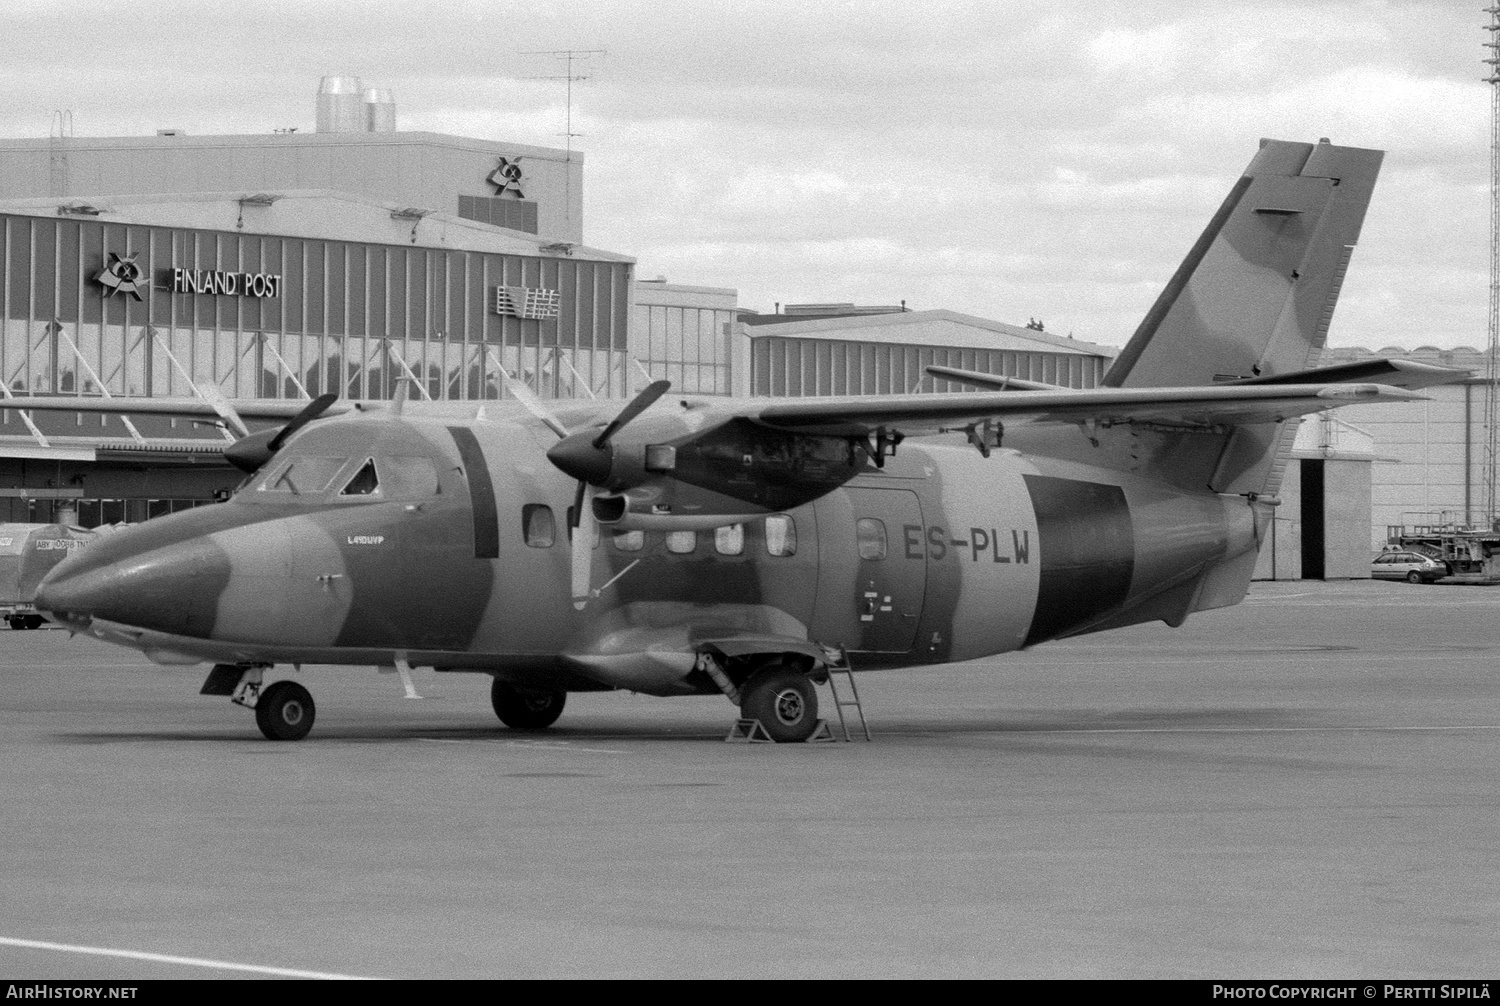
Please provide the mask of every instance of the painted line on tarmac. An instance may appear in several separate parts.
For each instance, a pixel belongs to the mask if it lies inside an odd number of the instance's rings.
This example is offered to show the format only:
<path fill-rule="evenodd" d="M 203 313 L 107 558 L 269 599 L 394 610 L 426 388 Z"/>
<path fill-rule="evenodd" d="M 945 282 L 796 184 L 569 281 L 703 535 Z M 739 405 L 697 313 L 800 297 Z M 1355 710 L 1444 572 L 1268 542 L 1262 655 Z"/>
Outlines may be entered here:
<path fill-rule="evenodd" d="M 1500 605 L 1500 595 L 1489 595 L 1485 598 L 1458 600 L 1452 598 L 1431 596 L 1418 599 L 1396 598 L 1382 598 L 1378 599 L 1353 596 L 1307 595 L 1283 595 L 1246 598 L 1237 604 L 1255 606 L 1276 605 L 1296 600 L 1294 607 L 1307 608 L 1323 606 L 1330 607 L 1356 607 L 1360 608 L 1389 606 L 1396 607 L 1481 607 L 1490 608 Z M 1319 600 L 1311 601 L 1297 600 L 1308 596 L 1318 596 Z"/>
<path fill-rule="evenodd" d="M 1500 723 L 1475 725 L 1401 726 L 1378 726 L 1372 725 L 1354 726 L 1262 727 L 1167 727 L 1073 728 L 1017 729 L 1016 733 L 1035 734 L 1179 734 L 1287 733 L 1306 732 L 1447 732 L 1500 730 Z"/>
<path fill-rule="evenodd" d="M 605 749 L 576 746 L 567 741 L 550 742 L 505 740 L 500 738 L 440 738 L 416 737 L 415 740 L 426 743 L 451 744 L 465 745 L 470 744 L 502 744 L 506 746 L 537 750 L 557 751 L 563 753 L 582 753 L 627 754 L 627 751 L 620 749 Z"/>
<path fill-rule="evenodd" d="M 1307 650 L 1288 655 L 1218 653 L 1164 658 L 1152 658 L 1120 655 L 1109 662 L 1108 669 L 1131 667 L 1153 668 L 1198 665 L 1223 665 L 1250 664 L 1264 666 L 1307 663 L 1310 658 L 1331 658 L 1344 661 L 1354 660 L 1366 664 L 1409 664 L 1445 658 L 1471 658 L 1488 655 L 1488 648 L 1484 651 L 1440 651 L 1433 653 L 1418 651 L 1403 651 L 1391 654 L 1379 654 L 1364 650 Z M 1105 669 L 1103 665 L 1089 661 L 1060 658 L 1015 660 L 1006 670 L 1019 670 L 1024 668 L 1061 667 L 1078 670 Z M 999 664 L 1006 654 L 993 658 L 983 658 L 990 664 Z"/>
<path fill-rule="evenodd" d="M 0 945 L 29 949 L 49 950 L 99 956 L 123 958 L 212 969 L 247 972 L 284 977 L 329 980 L 373 980 L 366 976 L 360 976 L 267 966 L 137 951 L 12 938 L 0 937 Z"/>

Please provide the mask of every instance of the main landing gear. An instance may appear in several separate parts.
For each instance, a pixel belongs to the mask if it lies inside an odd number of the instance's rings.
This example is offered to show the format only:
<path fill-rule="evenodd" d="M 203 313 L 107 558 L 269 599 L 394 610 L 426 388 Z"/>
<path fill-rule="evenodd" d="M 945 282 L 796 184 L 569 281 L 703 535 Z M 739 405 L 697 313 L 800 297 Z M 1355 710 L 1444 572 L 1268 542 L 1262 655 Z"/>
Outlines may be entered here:
<path fill-rule="evenodd" d="M 743 661 L 733 661 L 725 666 L 714 653 L 701 652 L 695 670 L 706 674 L 731 701 L 739 705 L 742 717 L 728 739 L 803 742 L 814 736 L 822 724 L 818 717 L 818 700 L 808 660 L 780 656 L 762 657 L 748 668 Z M 735 679 L 743 680 L 736 686 Z"/>
<path fill-rule="evenodd" d="M 498 679 L 493 679 L 491 691 L 492 704 L 498 717 L 505 725 L 514 729 L 532 731 L 545 729 L 555 723 L 562 713 L 566 700 L 566 692 L 520 689 Z"/>
<path fill-rule="evenodd" d="M 730 731 L 727 741 L 820 742 L 836 740 L 832 725 L 818 717 L 819 703 L 815 685 L 827 684 L 844 741 L 852 740 L 851 721 L 856 722 L 867 741 L 871 739 L 849 659 L 843 649 L 823 646 L 821 660 L 804 653 L 764 654 L 721 660 L 722 655 L 709 650 L 701 651 L 694 671 L 706 675 L 741 711 L 741 717 Z M 847 676 L 843 686 L 835 684 L 838 673 Z M 846 709 L 857 713 L 857 721 L 846 715 Z"/>
<path fill-rule="evenodd" d="M 745 720 L 758 720 L 771 739 L 777 742 L 802 742 L 811 737 L 818 726 L 818 698 L 813 682 L 806 674 L 778 663 L 766 667 L 754 673 L 740 690 L 740 707 Z"/>

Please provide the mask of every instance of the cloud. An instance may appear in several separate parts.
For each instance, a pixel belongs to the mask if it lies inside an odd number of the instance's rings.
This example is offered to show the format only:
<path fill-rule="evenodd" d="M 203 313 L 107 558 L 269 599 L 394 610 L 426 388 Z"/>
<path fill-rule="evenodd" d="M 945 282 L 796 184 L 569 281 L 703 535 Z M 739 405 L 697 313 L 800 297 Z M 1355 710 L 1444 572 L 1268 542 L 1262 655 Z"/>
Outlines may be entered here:
<path fill-rule="evenodd" d="M 401 126 L 555 147 L 565 126 L 564 82 L 569 64 L 547 53 L 562 49 L 607 49 L 574 62 L 573 123 L 585 161 L 585 239 L 639 258 L 643 274 L 740 289 L 745 303 L 848 300 L 944 306 L 1006 321 L 1042 316 L 1050 327 L 1105 341 L 1125 339 L 1265 136 L 1380 146 L 1390 151 L 1332 335 L 1371 344 L 1483 340 L 1488 270 L 1488 115 L 1481 14 L 1443 0 L 1208 0 L 1068 0 L 1047 6 L 1013 0 L 908 4 L 761 2 L 719 6 L 681 0 L 531 0 L 527 4 L 271 1 L 242 7 L 160 0 L 153 5 L 14 0 L 8 9 L 0 135 L 44 136 L 53 109 L 72 109 L 79 134 L 130 135 L 174 125 L 200 134 L 311 126 L 318 76 L 348 72 L 395 91 Z"/>

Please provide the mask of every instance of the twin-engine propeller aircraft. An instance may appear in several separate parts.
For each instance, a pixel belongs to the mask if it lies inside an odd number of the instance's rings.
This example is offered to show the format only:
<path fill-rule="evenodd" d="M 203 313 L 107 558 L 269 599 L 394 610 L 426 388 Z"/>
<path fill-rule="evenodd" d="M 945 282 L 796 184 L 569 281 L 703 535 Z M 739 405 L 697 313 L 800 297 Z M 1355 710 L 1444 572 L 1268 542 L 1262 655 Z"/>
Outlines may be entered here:
<path fill-rule="evenodd" d="M 23 407 L 227 417 L 243 433 L 245 420 L 290 420 L 225 449 L 250 476 L 229 502 L 151 520 L 100 539 L 56 568 L 38 590 L 36 605 L 67 626 L 169 663 L 214 663 L 202 690 L 251 706 L 266 737 L 300 739 L 314 723 L 313 697 L 292 679 L 260 687 L 274 665 L 349 664 L 489 673 L 499 719 L 521 730 L 552 725 L 571 691 L 626 689 L 660 696 L 724 693 L 777 741 L 806 740 L 818 724 L 816 683 L 846 659 L 862 670 L 964 661 L 1074 635 L 1158 619 L 1176 627 L 1193 612 L 1236 603 L 1245 595 L 1299 416 L 1342 405 L 1422 398 L 1409 390 L 1465 375 L 1396 360 L 1314 369 L 1382 157 L 1380 151 L 1266 140 L 1098 388 L 1079 391 L 934 367 L 934 373 L 984 390 L 946 395 L 744 400 L 672 395 L 660 380 L 626 403 L 540 400 L 516 384 L 516 401 L 472 403 L 214 401 L 26 399 Z"/>

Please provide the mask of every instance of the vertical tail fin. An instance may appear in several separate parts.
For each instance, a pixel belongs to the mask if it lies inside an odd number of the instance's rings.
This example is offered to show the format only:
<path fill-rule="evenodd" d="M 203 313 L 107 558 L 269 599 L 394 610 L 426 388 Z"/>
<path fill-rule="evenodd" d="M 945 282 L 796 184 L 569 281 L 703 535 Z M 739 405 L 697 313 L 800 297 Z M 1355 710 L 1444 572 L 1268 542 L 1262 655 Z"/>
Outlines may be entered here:
<path fill-rule="evenodd" d="M 1242 377 L 1269 376 L 1313 367 L 1321 351 L 1352 249 L 1357 240 L 1383 154 L 1375 150 L 1263 139 L 1257 154 L 1103 379 L 1105 387 L 1193 386 Z"/>
<path fill-rule="evenodd" d="M 1320 357 L 1354 244 L 1357 240 L 1383 155 L 1379 150 L 1262 139 L 1260 149 L 1103 379 L 1105 387 L 1199 386 L 1240 378 L 1273 376 L 1312 368 Z M 1226 494 L 1276 494 L 1297 422 L 1240 426 L 1227 435 L 1210 471 L 1174 474 Z"/>

